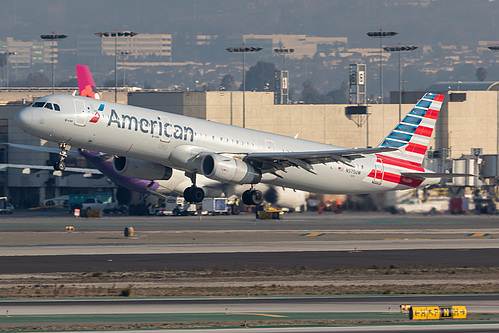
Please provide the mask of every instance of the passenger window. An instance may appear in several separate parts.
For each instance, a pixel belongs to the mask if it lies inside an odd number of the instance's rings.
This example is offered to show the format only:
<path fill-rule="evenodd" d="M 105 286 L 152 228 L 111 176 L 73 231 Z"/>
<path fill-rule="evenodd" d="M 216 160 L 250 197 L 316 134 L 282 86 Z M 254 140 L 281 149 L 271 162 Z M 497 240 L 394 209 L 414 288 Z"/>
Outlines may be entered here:
<path fill-rule="evenodd" d="M 54 110 L 59 111 L 60 111 L 60 108 L 58 104 L 53 104 Z"/>
<path fill-rule="evenodd" d="M 52 110 L 53 108 L 51 103 L 46 103 L 44 107 Z"/>
<path fill-rule="evenodd" d="M 45 103 L 46 102 L 36 102 L 32 104 L 32 107 L 43 107 Z"/>

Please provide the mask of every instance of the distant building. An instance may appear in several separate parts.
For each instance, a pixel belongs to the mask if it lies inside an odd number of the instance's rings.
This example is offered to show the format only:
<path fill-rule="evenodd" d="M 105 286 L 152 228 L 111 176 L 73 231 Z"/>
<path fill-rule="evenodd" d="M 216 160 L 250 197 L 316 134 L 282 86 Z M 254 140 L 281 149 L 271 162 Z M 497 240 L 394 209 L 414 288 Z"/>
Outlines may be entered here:
<path fill-rule="evenodd" d="M 31 41 L 25 42 L 16 40 L 12 37 L 7 37 L 5 41 L 0 41 L 0 53 L 9 52 L 15 52 L 16 54 L 9 57 L 9 66 L 14 69 L 27 68 L 40 64 L 47 64 L 52 62 L 51 52 L 52 46 L 52 42 L 42 41 Z M 58 45 L 57 41 L 54 41 L 54 63 L 57 63 L 58 51 Z"/>
<path fill-rule="evenodd" d="M 139 34 L 134 37 L 118 37 L 116 41 L 118 52 L 126 52 L 131 56 L 136 58 L 149 56 L 152 55 L 160 57 L 168 57 L 171 62 L 172 50 L 172 34 Z M 106 38 L 100 38 L 101 42 L 101 53 L 107 55 L 114 55 L 115 49 L 115 38 L 111 37 Z"/>
<path fill-rule="evenodd" d="M 301 59 L 305 57 L 309 57 L 312 58 L 320 48 L 320 45 L 345 46 L 346 47 L 348 43 L 348 37 L 316 37 L 304 35 L 291 35 L 279 34 L 263 35 L 249 34 L 247 35 L 243 35 L 243 41 L 252 47 L 254 44 L 265 48 L 266 46 L 268 51 L 272 52 L 273 48 L 280 48 L 284 47 L 289 48 L 293 48 L 294 52 L 287 55 L 290 58 L 297 59 Z"/>

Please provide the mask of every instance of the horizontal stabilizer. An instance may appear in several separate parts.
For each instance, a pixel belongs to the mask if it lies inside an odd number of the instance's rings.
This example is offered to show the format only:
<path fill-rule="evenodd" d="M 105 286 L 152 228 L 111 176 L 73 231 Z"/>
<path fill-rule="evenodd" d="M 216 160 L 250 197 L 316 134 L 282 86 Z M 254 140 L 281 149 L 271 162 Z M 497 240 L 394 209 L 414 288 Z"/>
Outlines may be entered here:
<path fill-rule="evenodd" d="M 406 177 L 413 177 L 425 179 L 428 178 L 444 178 L 465 177 L 474 177 L 477 176 L 473 174 L 459 173 L 438 173 L 428 172 L 424 173 L 412 172 L 403 172 L 402 171 L 401 176 Z"/>

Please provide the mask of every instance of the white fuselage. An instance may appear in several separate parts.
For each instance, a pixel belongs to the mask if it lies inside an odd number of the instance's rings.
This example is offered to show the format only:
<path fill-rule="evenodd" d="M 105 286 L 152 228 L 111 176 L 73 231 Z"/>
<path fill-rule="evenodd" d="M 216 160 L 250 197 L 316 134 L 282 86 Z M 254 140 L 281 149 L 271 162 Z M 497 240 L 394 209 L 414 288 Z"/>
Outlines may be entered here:
<path fill-rule="evenodd" d="M 192 162 L 200 153 L 241 154 L 256 152 L 278 152 L 339 150 L 344 148 L 253 130 L 227 125 L 165 112 L 77 96 L 61 95 L 45 96 L 38 100 L 58 104 L 61 111 L 33 106 L 22 109 L 16 116 L 16 123 L 26 132 L 53 142 L 65 142 L 72 146 L 149 161 L 189 172 L 201 172 Z M 366 154 L 364 158 L 355 159 L 352 166 L 339 162 L 333 162 L 313 165 L 315 174 L 296 167 L 287 167 L 281 178 L 269 173 L 263 175 L 262 182 L 311 192 L 336 194 L 365 193 L 411 188 L 396 182 L 385 181 L 383 177 L 377 181 L 367 176 L 374 171 L 383 173 L 400 175 L 405 170 L 401 167 L 379 163 L 375 154 Z M 426 181 L 418 185 L 427 185 Z"/>

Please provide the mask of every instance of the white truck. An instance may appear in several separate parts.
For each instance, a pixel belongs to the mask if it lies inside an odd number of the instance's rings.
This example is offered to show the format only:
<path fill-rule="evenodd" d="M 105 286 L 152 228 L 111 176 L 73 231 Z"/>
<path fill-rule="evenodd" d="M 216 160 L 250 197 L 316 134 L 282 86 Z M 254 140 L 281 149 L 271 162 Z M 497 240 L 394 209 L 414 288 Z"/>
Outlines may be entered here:
<path fill-rule="evenodd" d="M 228 211 L 227 198 L 204 198 L 202 202 L 202 209 L 203 213 L 206 212 L 206 213 L 211 215 L 222 214 L 228 214 Z"/>
<path fill-rule="evenodd" d="M 118 205 L 118 203 L 114 202 L 103 203 L 100 199 L 96 198 L 87 198 L 82 204 L 81 210 L 82 216 L 86 216 L 88 214 L 86 214 L 88 210 L 100 210 L 105 213 L 111 213 L 109 212 L 116 213 L 123 212 L 124 214 L 123 208 Z"/>
<path fill-rule="evenodd" d="M 171 196 L 165 198 L 164 205 L 156 209 L 155 215 L 168 215 L 179 216 L 196 215 L 197 211 L 197 206 L 194 204 L 187 203 L 183 197 L 177 197 Z"/>
<path fill-rule="evenodd" d="M 445 196 L 440 196 L 430 195 L 425 197 L 422 192 L 415 189 L 403 190 L 390 192 L 385 195 L 389 203 L 389 211 L 393 214 L 420 213 L 433 215 L 442 213 L 449 210 L 450 198 Z"/>

